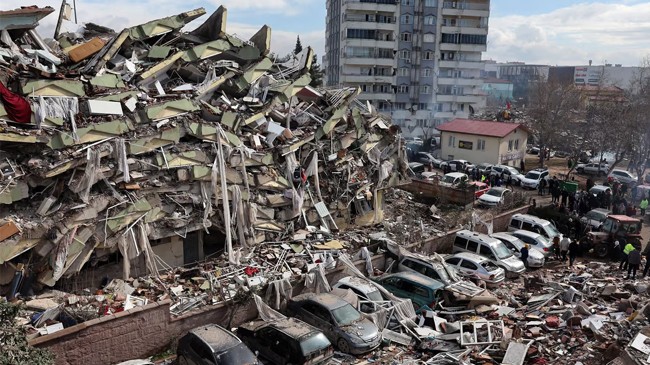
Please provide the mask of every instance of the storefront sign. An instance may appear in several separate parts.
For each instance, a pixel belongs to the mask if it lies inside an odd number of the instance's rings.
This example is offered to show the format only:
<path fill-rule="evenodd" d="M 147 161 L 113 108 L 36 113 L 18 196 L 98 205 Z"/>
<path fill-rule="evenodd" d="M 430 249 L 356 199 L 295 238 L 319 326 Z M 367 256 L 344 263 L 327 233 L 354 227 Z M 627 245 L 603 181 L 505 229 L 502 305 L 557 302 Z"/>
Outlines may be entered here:
<path fill-rule="evenodd" d="M 459 141 L 458 146 L 458 148 L 472 150 L 473 148 L 473 142 L 465 141 Z"/>

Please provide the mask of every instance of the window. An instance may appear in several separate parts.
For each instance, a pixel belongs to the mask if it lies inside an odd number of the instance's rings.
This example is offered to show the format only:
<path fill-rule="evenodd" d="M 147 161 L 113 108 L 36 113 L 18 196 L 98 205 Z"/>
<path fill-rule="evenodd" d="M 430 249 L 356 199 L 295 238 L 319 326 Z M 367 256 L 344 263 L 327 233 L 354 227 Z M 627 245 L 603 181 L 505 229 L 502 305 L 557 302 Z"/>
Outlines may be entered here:
<path fill-rule="evenodd" d="M 424 68 L 422 71 L 422 76 L 425 77 L 431 77 L 431 69 L 429 68 Z"/>
<path fill-rule="evenodd" d="M 481 139 L 478 139 L 477 144 L 477 150 L 485 150 L 485 140 Z"/>
<path fill-rule="evenodd" d="M 430 94 L 430 86 L 428 85 L 425 85 L 421 86 L 421 88 L 420 93 L 423 94 Z"/>
<path fill-rule="evenodd" d="M 431 33 L 427 33 L 423 35 L 423 42 L 427 42 L 431 43 L 435 42 L 435 35 Z"/>
<path fill-rule="evenodd" d="M 509 140 L 508 143 L 508 151 L 512 151 L 513 149 L 514 142 L 513 140 Z"/>
<path fill-rule="evenodd" d="M 398 88 L 397 93 L 404 94 L 409 92 L 409 86 L 407 85 L 399 85 Z"/>
<path fill-rule="evenodd" d="M 401 50 L 399 53 L 399 58 L 402 59 L 410 59 L 410 51 L 406 50 Z"/>
<path fill-rule="evenodd" d="M 453 136 L 449 136 L 448 141 L 448 146 L 450 147 L 454 147 L 455 145 L 455 137 Z"/>
<path fill-rule="evenodd" d="M 467 239 L 460 236 L 456 236 L 455 238 L 454 245 L 457 247 L 464 249 L 466 248 L 467 241 L 468 241 Z"/>
<path fill-rule="evenodd" d="M 426 7 L 437 7 L 437 0 L 425 0 L 424 3 Z"/>
<path fill-rule="evenodd" d="M 376 31 L 375 30 L 365 29 L 347 29 L 347 38 L 352 39 L 377 39 L 378 36 Z"/>
<path fill-rule="evenodd" d="M 480 248 L 480 255 L 484 256 L 490 259 L 495 259 L 494 255 L 492 251 L 489 247 L 485 245 L 481 245 Z"/>
<path fill-rule="evenodd" d="M 194 353 L 199 357 L 208 361 L 208 362 L 212 362 L 213 360 L 213 354 L 205 343 L 199 339 L 193 338 L 189 346 Z"/>
<path fill-rule="evenodd" d="M 400 23 L 403 24 L 412 24 L 412 20 L 411 15 L 405 14 L 400 17 Z"/>
<path fill-rule="evenodd" d="M 455 257 L 451 257 L 453 258 L 450 258 L 446 261 L 448 264 L 456 266 L 460 261 L 460 258 Z"/>
<path fill-rule="evenodd" d="M 427 25 L 435 25 L 435 16 L 431 15 L 428 15 L 424 17 L 424 24 Z"/>
<path fill-rule="evenodd" d="M 468 240 L 467 250 L 471 252 L 476 252 L 478 247 L 478 243 L 474 241 L 470 240 Z"/>
<path fill-rule="evenodd" d="M 427 103 L 419 103 L 418 105 L 418 109 L 421 110 L 429 110 L 429 104 Z"/>
<path fill-rule="evenodd" d="M 415 0 L 401 0 L 401 4 L 407 6 L 413 5 L 414 1 Z"/>
<path fill-rule="evenodd" d="M 532 224 L 528 222 L 523 222 L 522 226 L 522 230 L 533 231 L 534 231 L 533 228 L 534 228 L 533 224 Z"/>
<path fill-rule="evenodd" d="M 394 59 L 394 52 L 392 49 L 384 48 L 379 48 L 377 49 L 376 58 Z"/>
<path fill-rule="evenodd" d="M 460 265 L 462 267 L 471 270 L 476 270 L 479 268 L 475 264 L 467 260 L 463 260 Z"/>
<path fill-rule="evenodd" d="M 514 148 L 515 150 L 519 150 L 519 139 L 516 139 L 514 142 Z"/>
<path fill-rule="evenodd" d="M 405 110 L 406 108 L 406 103 L 402 102 L 398 102 L 393 104 L 394 106 L 394 110 Z"/>
<path fill-rule="evenodd" d="M 403 67 L 398 69 L 398 76 L 409 76 L 410 72 L 410 69 L 405 67 Z"/>
<path fill-rule="evenodd" d="M 410 33 L 401 33 L 400 37 L 401 41 L 410 42 L 412 41 L 412 34 Z"/>
<path fill-rule="evenodd" d="M 521 224 L 521 221 L 517 219 L 512 219 L 510 223 L 510 226 L 515 228 L 519 229 Z"/>
<path fill-rule="evenodd" d="M 424 54 L 424 59 L 427 60 L 432 60 L 434 57 L 434 52 L 432 51 L 426 51 Z"/>

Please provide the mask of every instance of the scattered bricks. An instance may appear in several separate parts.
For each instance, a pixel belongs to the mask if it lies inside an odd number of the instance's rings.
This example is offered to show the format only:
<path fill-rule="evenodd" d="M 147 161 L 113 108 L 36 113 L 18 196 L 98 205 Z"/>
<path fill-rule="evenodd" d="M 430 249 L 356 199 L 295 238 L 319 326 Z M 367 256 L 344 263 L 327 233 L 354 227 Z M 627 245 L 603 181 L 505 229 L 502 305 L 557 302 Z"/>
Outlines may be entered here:
<path fill-rule="evenodd" d="M 558 328 L 560 324 L 560 318 L 559 318 L 556 316 L 550 316 L 545 319 L 545 321 L 546 325 L 550 328 Z"/>
<path fill-rule="evenodd" d="M 607 296 L 611 295 L 617 291 L 617 287 L 614 285 L 608 285 L 604 287 L 600 295 Z"/>

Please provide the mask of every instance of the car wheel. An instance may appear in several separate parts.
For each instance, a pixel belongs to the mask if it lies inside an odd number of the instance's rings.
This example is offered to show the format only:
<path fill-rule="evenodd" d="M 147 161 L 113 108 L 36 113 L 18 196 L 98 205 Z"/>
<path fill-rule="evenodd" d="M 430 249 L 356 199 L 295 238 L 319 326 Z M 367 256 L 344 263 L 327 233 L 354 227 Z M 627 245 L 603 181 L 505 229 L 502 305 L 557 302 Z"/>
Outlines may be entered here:
<path fill-rule="evenodd" d="M 346 353 L 350 353 L 350 346 L 348 342 L 344 339 L 342 338 L 338 340 L 337 345 L 338 348 L 341 352 Z"/>
<path fill-rule="evenodd" d="M 608 254 L 608 250 L 609 252 L 607 245 L 601 244 L 597 247 L 596 246 L 595 252 L 596 256 L 600 258 L 605 258 Z"/>

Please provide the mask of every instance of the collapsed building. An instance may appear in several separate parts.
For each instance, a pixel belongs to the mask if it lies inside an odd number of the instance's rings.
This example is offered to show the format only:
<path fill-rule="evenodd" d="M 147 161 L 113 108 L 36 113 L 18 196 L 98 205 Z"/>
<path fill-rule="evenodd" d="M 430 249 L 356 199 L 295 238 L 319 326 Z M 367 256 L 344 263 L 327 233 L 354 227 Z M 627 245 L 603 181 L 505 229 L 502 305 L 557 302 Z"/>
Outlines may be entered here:
<path fill-rule="evenodd" d="M 129 278 L 195 262 L 224 252 L 232 264 L 248 249 L 271 242 L 303 241 L 311 237 L 330 237 L 350 224 L 360 226 L 377 224 L 383 219 L 384 189 L 407 182 L 407 166 L 398 130 L 371 108 L 356 101 L 359 89 L 322 89 L 309 86 L 313 52 L 310 47 L 284 61 L 275 60 L 270 51 L 271 28 L 264 26 L 247 41 L 226 33 L 227 10 L 221 7 L 191 33 L 182 30 L 185 25 L 207 13 L 201 8 L 128 28 L 119 32 L 94 24 L 86 24 L 81 33 L 62 33 L 54 40 L 43 40 L 35 30 L 39 20 L 55 10 L 51 8 L 28 7 L 0 12 L 0 217 L 0 285 L 10 298 L 27 283 L 51 287 L 89 267 L 119 261 L 122 277 Z"/>

